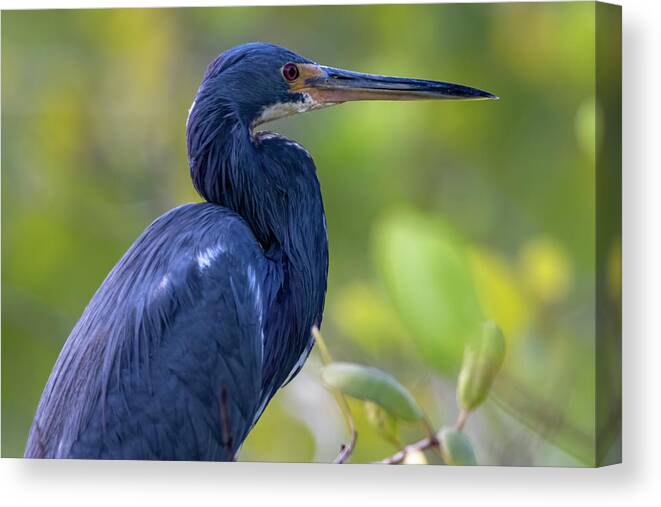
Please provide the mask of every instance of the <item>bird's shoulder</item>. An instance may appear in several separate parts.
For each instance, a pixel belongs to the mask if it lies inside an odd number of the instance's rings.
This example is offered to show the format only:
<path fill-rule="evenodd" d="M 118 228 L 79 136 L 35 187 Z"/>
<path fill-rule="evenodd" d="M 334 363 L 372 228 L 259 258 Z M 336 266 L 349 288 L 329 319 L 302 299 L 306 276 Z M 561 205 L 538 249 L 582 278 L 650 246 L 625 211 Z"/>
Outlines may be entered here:
<path fill-rule="evenodd" d="M 276 267 L 271 256 L 267 256 L 250 227 L 241 216 L 227 208 L 212 203 L 193 203 L 175 207 L 151 223 L 125 254 L 116 267 L 119 276 L 129 282 L 141 282 L 142 287 L 151 286 L 152 290 L 158 292 L 166 286 L 178 283 L 207 282 L 199 285 L 200 289 L 217 283 L 228 283 L 227 277 L 240 278 L 254 283 L 262 282 Z"/>
<path fill-rule="evenodd" d="M 251 253 L 261 253 L 261 248 L 249 226 L 242 217 L 235 212 L 225 207 L 210 203 L 190 203 L 176 207 L 163 214 L 147 227 L 131 248 L 137 248 L 146 247 L 148 242 L 153 248 L 160 249 L 162 245 L 181 248 L 178 253 L 188 253 L 196 249 L 208 246 L 216 245 L 224 252 L 241 254 L 246 252 Z"/>

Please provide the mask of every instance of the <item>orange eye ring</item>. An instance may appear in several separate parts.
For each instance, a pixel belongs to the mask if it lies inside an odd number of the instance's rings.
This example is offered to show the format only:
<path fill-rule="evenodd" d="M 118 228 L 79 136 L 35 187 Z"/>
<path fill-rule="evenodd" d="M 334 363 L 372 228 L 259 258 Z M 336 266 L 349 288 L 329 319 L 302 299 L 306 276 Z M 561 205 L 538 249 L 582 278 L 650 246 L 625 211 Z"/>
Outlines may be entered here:
<path fill-rule="evenodd" d="M 295 81 L 299 77 L 300 73 L 297 65 L 293 63 L 288 63 L 283 66 L 282 71 L 283 77 L 288 81 Z"/>

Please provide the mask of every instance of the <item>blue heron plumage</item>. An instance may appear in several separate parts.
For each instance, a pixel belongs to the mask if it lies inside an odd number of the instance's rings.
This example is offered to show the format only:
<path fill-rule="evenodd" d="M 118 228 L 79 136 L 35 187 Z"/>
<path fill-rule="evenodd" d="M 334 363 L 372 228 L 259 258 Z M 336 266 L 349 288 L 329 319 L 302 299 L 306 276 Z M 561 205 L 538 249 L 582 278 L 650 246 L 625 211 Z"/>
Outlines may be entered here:
<path fill-rule="evenodd" d="M 315 166 L 306 149 L 282 136 L 254 129 L 258 124 L 292 114 L 352 100 L 460 99 L 494 98 L 490 93 L 454 84 L 355 73 L 318 65 L 288 50 L 267 43 L 250 43 L 227 50 L 210 64 L 199 87 L 185 126 L 192 184 L 206 202 L 179 206 L 160 217 L 145 230 L 104 280 L 74 328 L 58 358 L 39 403 L 26 448 L 25 457 L 190 460 L 231 460 L 275 392 L 299 371 L 313 346 L 311 327 L 322 322 L 328 268 L 328 249 L 324 210 Z"/>

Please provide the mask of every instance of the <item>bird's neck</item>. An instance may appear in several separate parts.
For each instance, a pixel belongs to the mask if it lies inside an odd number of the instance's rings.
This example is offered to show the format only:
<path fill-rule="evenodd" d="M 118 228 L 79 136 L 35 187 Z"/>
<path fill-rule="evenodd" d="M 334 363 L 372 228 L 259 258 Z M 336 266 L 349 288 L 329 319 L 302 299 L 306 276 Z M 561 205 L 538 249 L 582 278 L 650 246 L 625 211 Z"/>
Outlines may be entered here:
<path fill-rule="evenodd" d="M 314 164 L 308 153 L 299 145 L 279 135 L 264 132 L 254 133 L 233 115 L 230 108 L 219 107 L 212 118 L 198 118 L 193 108 L 187 128 L 190 170 L 195 188 L 206 201 L 230 208 L 246 220 L 265 251 L 281 250 L 288 260 L 304 292 L 314 299 L 320 291 L 325 292 L 328 257 L 325 218 L 321 194 Z"/>

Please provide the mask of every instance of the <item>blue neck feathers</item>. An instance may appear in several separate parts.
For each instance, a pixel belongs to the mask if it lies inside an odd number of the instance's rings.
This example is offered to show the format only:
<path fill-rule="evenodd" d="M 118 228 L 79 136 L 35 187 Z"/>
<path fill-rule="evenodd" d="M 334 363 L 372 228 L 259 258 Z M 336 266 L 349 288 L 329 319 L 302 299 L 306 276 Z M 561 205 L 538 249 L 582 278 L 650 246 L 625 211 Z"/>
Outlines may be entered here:
<path fill-rule="evenodd" d="M 282 260 L 286 275 L 284 291 L 288 307 L 286 313 L 296 321 L 289 324 L 295 328 L 301 340 L 309 338 L 309 326 L 320 323 L 325 294 L 328 265 L 328 251 L 325 220 L 322 198 L 314 164 L 308 153 L 299 145 L 279 135 L 267 132 L 252 133 L 251 126 L 235 114 L 230 102 L 198 94 L 189 116 L 187 134 L 190 170 L 195 188 L 205 200 L 231 209 L 245 219 L 267 255 L 276 256 Z"/>

